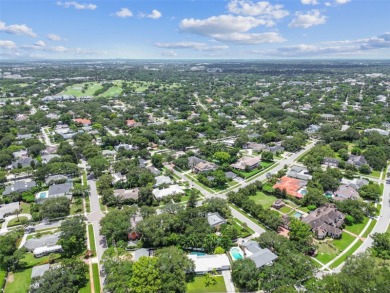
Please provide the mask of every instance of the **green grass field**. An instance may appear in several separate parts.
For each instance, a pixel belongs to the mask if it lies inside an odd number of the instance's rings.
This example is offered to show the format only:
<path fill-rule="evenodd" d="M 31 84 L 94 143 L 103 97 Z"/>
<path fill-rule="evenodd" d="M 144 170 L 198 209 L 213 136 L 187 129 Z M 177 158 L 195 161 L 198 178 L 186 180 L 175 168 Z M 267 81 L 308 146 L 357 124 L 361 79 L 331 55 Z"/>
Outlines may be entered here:
<path fill-rule="evenodd" d="M 363 242 L 360 240 L 358 240 L 358 241 L 355 245 L 342 256 L 333 263 L 332 263 L 330 267 L 332 268 L 336 268 L 337 267 L 342 263 L 351 255 L 358 249 Z"/>
<path fill-rule="evenodd" d="M 356 238 L 353 236 L 347 233 L 343 232 L 342 235 L 341 239 L 336 239 L 333 241 L 336 248 L 340 250 L 341 251 L 345 250 Z"/>
<path fill-rule="evenodd" d="M 345 229 L 346 230 L 357 235 L 359 235 L 366 225 L 369 219 L 366 217 L 365 217 L 363 222 L 361 223 L 355 224 L 351 226 L 346 226 Z"/>
<path fill-rule="evenodd" d="M 95 241 L 94 230 L 92 224 L 89 224 L 88 227 L 88 232 L 90 247 L 90 248 L 93 252 L 95 256 L 96 254 L 96 245 Z"/>
<path fill-rule="evenodd" d="M 24 224 L 28 221 L 28 218 L 25 216 L 19 216 L 19 220 L 18 218 L 15 218 L 9 221 L 7 227 L 11 227 L 19 225 Z"/>
<path fill-rule="evenodd" d="M 192 282 L 187 283 L 187 292 L 190 293 L 206 293 L 208 292 L 213 293 L 222 292 L 226 292 L 226 289 L 223 277 L 221 276 L 216 276 L 217 282 L 215 285 L 205 286 L 205 277 L 203 276 L 196 276 Z"/>
<path fill-rule="evenodd" d="M 356 238 L 351 235 L 344 232 L 343 231 L 342 238 L 340 239 L 336 239 L 326 242 L 322 242 L 319 244 L 318 253 L 316 257 L 316 259 L 325 264 L 331 261 L 332 260 L 350 245 Z"/>
<path fill-rule="evenodd" d="M 289 207 L 285 206 L 280 209 L 280 210 L 282 213 L 287 214 L 291 212 L 293 210 Z"/>
<path fill-rule="evenodd" d="M 93 279 L 95 291 L 96 293 L 100 292 L 100 278 L 99 273 L 98 264 L 94 263 L 93 265 L 92 263 L 92 267 Z"/>
<path fill-rule="evenodd" d="M 6 285 L 4 289 L 4 293 L 27 293 L 29 290 L 31 280 L 31 276 L 32 268 L 31 268 L 15 273 L 10 273 L 8 276 Z"/>
<path fill-rule="evenodd" d="M 0 288 L 3 288 L 5 283 L 6 271 L 2 270 L 0 270 Z"/>
<path fill-rule="evenodd" d="M 88 96 L 93 96 L 96 90 L 102 88 L 101 84 L 97 82 L 87 82 L 85 83 L 75 84 L 71 86 L 68 86 L 61 94 L 70 95 L 77 96 L 75 97 Z M 88 85 L 88 87 L 86 91 L 84 93 L 82 92 L 84 85 Z"/>
<path fill-rule="evenodd" d="M 30 203 L 20 202 L 20 206 L 22 211 L 21 212 L 21 213 L 26 214 L 30 214 Z"/>
<path fill-rule="evenodd" d="M 377 220 L 372 220 L 371 224 L 369 226 L 365 232 L 363 233 L 362 237 L 366 238 L 371 232 L 375 226 L 377 222 Z"/>
<path fill-rule="evenodd" d="M 267 195 L 260 191 L 258 192 L 257 192 L 255 196 L 250 196 L 249 198 L 255 202 L 255 203 L 260 204 L 266 209 L 270 208 L 277 198 L 276 197 Z"/>

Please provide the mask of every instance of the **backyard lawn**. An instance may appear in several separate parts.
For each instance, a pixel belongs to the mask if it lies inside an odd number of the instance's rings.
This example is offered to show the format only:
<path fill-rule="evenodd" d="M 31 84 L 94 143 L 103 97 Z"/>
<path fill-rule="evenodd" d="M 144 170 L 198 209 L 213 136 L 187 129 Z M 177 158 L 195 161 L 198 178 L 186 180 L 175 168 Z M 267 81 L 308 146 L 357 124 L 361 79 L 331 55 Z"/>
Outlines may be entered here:
<path fill-rule="evenodd" d="M 15 273 L 10 273 L 8 276 L 6 285 L 4 289 L 4 293 L 27 293 L 29 290 L 31 280 L 31 276 L 32 268 L 31 268 Z"/>
<path fill-rule="evenodd" d="M 345 229 L 346 230 L 353 233 L 357 235 L 359 235 L 366 225 L 369 219 L 366 217 L 365 217 L 363 222 L 361 223 L 355 224 L 351 226 L 346 226 Z"/>
<path fill-rule="evenodd" d="M 287 214 L 291 212 L 293 210 L 289 207 L 285 206 L 280 209 L 280 210 L 282 213 Z"/>
<path fill-rule="evenodd" d="M 248 197 L 255 202 L 255 203 L 260 204 L 266 209 L 270 208 L 274 202 L 277 198 L 276 197 L 267 195 L 260 191 L 259 191 L 253 196 Z"/>
<path fill-rule="evenodd" d="M 203 276 L 197 276 L 191 282 L 187 283 L 187 292 L 190 293 L 206 293 L 208 292 L 213 293 L 222 292 L 226 292 L 226 289 L 223 277 L 221 276 L 216 276 L 217 282 L 215 285 L 205 286 L 205 277 Z"/>
<path fill-rule="evenodd" d="M 341 251 L 345 250 L 356 238 L 353 236 L 343 231 L 342 236 L 340 239 L 336 239 L 333 241 L 336 248 L 340 250 Z"/>
<path fill-rule="evenodd" d="M 30 214 L 30 203 L 20 202 L 20 206 L 22 211 L 21 212 L 21 213 L 26 214 Z"/>

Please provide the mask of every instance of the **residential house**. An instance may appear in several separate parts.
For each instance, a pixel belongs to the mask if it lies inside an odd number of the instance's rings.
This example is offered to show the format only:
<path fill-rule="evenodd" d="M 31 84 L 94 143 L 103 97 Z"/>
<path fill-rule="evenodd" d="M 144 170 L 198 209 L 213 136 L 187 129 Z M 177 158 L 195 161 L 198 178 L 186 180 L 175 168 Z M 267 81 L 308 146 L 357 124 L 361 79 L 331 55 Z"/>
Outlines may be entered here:
<path fill-rule="evenodd" d="M 283 177 L 279 179 L 277 183 L 273 186 L 274 189 L 278 189 L 281 191 L 285 190 L 287 194 L 295 197 L 299 199 L 303 198 L 305 189 L 304 187 L 307 185 L 307 181 L 294 178 L 286 177 L 288 176 L 283 176 Z"/>
<path fill-rule="evenodd" d="M 325 157 L 323 161 L 323 164 L 331 167 L 338 167 L 340 162 L 340 160 L 336 158 Z"/>
<path fill-rule="evenodd" d="M 235 172 L 227 171 L 229 172 L 225 172 L 225 174 L 226 178 L 230 179 L 234 179 L 237 178 L 237 174 L 233 173 Z"/>
<path fill-rule="evenodd" d="M 205 274 L 214 271 L 214 270 L 219 272 L 227 270 L 230 270 L 230 262 L 228 257 L 226 254 L 210 255 L 206 255 L 191 254 L 187 255 L 187 257 L 194 262 L 195 268 L 194 270 L 196 274 Z"/>
<path fill-rule="evenodd" d="M 193 172 L 198 173 L 204 173 L 213 171 L 217 169 L 217 165 L 214 164 L 198 158 L 194 156 L 188 158 L 188 164 L 190 168 Z"/>
<path fill-rule="evenodd" d="M 45 180 L 46 185 L 50 185 L 59 183 L 63 183 L 68 180 L 68 177 L 64 175 L 54 175 L 47 177 Z"/>
<path fill-rule="evenodd" d="M 9 185 L 7 185 L 6 184 L 5 189 L 2 194 L 4 196 L 10 195 L 13 193 L 20 193 L 25 192 L 30 190 L 36 186 L 36 182 L 32 180 L 31 181 L 23 180 L 18 180 L 20 181 L 16 181 Z"/>
<path fill-rule="evenodd" d="M 50 198 L 65 197 L 69 199 L 73 198 L 72 197 L 73 182 L 66 182 L 66 183 L 50 185 L 48 191 L 40 192 L 37 194 L 35 198 L 37 203 L 41 203 L 46 200 Z"/>
<path fill-rule="evenodd" d="M 42 164 L 43 163 L 47 164 L 49 162 L 54 158 L 59 158 L 60 156 L 56 154 L 49 154 L 47 155 L 41 155 L 42 160 Z"/>
<path fill-rule="evenodd" d="M 127 144 L 120 144 L 116 146 L 113 148 L 117 151 L 119 151 L 121 148 L 125 150 L 132 150 L 136 148 L 131 145 Z"/>
<path fill-rule="evenodd" d="M 138 261 L 141 257 L 149 257 L 150 255 L 150 251 L 148 249 L 144 248 L 140 248 L 140 249 L 135 250 L 133 254 L 133 259 L 134 261 Z"/>
<path fill-rule="evenodd" d="M 172 180 L 167 176 L 162 175 L 160 176 L 155 177 L 156 182 L 154 186 L 154 187 L 158 187 L 163 184 L 171 184 L 172 182 Z"/>
<path fill-rule="evenodd" d="M 13 151 L 13 155 L 15 159 L 25 158 L 28 157 L 28 151 L 26 150 L 22 150 L 14 152 Z"/>
<path fill-rule="evenodd" d="M 335 121 L 337 119 L 335 115 L 331 114 L 321 114 L 320 117 L 324 119 L 326 121 Z"/>
<path fill-rule="evenodd" d="M 134 121 L 136 120 L 131 119 L 130 120 L 126 120 L 126 125 L 129 127 L 135 127 L 140 126 L 143 124 L 139 122 Z"/>
<path fill-rule="evenodd" d="M 32 269 L 31 275 L 31 279 L 42 277 L 46 271 L 48 271 L 50 268 L 50 264 L 42 264 L 44 265 L 34 266 Z"/>
<path fill-rule="evenodd" d="M 33 250 L 34 257 L 38 258 L 44 256 L 54 253 L 58 253 L 63 251 L 62 246 L 60 245 L 56 245 L 52 246 L 47 246 L 39 247 Z"/>
<path fill-rule="evenodd" d="M 364 131 L 365 133 L 376 132 L 383 136 L 389 136 L 390 132 L 390 131 L 376 128 L 371 128 L 373 129 L 365 129 Z"/>
<path fill-rule="evenodd" d="M 349 199 L 355 199 L 353 200 L 359 199 L 359 194 L 357 190 L 353 187 L 351 185 L 347 185 L 343 184 L 339 186 L 339 188 L 334 192 L 334 196 L 333 199 L 339 201 Z"/>
<path fill-rule="evenodd" d="M 206 217 L 207 217 L 207 220 L 210 226 L 215 228 L 219 229 L 219 228 L 222 224 L 226 224 L 227 223 L 226 219 L 225 219 L 217 212 L 213 213 L 208 213 Z"/>
<path fill-rule="evenodd" d="M 33 138 L 32 134 L 18 134 L 17 136 L 17 140 L 24 140 Z"/>
<path fill-rule="evenodd" d="M 118 198 L 119 200 L 124 201 L 130 200 L 133 201 L 137 201 L 139 197 L 139 188 L 136 188 L 132 189 L 118 189 L 114 190 L 114 196 Z"/>
<path fill-rule="evenodd" d="M 260 268 L 266 265 L 271 265 L 278 257 L 277 255 L 273 253 L 267 248 L 261 248 L 257 242 L 250 240 L 242 244 L 242 246 L 244 249 L 244 253 L 246 258 L 251 259 L 255 264 L 257 268 Z"/>
<path fill-rule="evenodd" d="M 77 118 L 73 120 L 75 122 L 81 124 L 85 127 L 87 126 L 91 126 L 91 120 L 83 118 Z"/>
<path fill-rule="evenodd" d="M 41 237 L 37 238 L 33 238 L 27 239 L 24 245 L 23 245 L 27 250 L 31 252 L 35 250 L 37 248 L 47 246 L 52 246 L 56 245 L 59 240 L 60 232 L 56 233 L 43 235 Z"/>
<path fill-rule="evenodd" d="M 309 172 L 307 168 L 299 166 L 292 166 L 286 175 L 289 177 L 302 180 L 308 181 L 312 179 L 312 176 L 308 174 Z"/>
<path fill-rule="evenodd" d="M 12 168 L 15 169 L 20 167 L 22 168 L 31 166 L 31 165 L 33 161 L 36 165 L 37 161 L 36 160 L 30 157 L 23 157 L 18 159 L 12 163 Z"/>
<path fill-rule="evenodd" d="M 157 176 L 161 174 L 160 170 L 159 170 L 153 166 L 150 166 L 146 168 L 154 175 Z"/>
<path fill-rule="evenodd" d="M 185 194 L 184 190 L 178 185 L 172 185 L 167 188 L 161 189 L 154 189 L 153 191 L 153 195 L 158 199 L 160 199 L 167 196 L 179 194 Z"/>
<path fill-rule="evenodd" d="M 103 156 L 108 157 L 115 157 L 117 153 L 115 150 L 103 150 L 102 153 Z"/>
<path fill-rule="evenodd" d="M 319 208 L 318 208 L 305 217 L 302 218 L 302 221 L 306 223 L 310 226 L 312 231 L 318 239 L 323 239 L 327 236 L 334 238 L 340 238 L 342 234 L 342 227 L 344 223 L 345 215 L 337 210 L 335 206 L 336 205 L 328 204 Z"/>
<path fill-rule="evenodd" d="M 351 154 L 349 157 L 348 161 L 346 163 L 354 166 L 359 168 L 361 166 L 368 163 L 364 156 L 354 155 Z"/>
<path fill-rule="evenodd" d="M 15 211 L 20 209 L 20 207 L 19 202 L 11 202 L 13 203 L 4 204 L 0 205 L 0 222 L 4 221 L 4 220 L 7 216 L 11 215 L 16 212 Z"/>
<path fill-rule="evenodd" d="M 252 170 L 258 167 L 261 160 L 260 157 L 242 157 L 235 163 L 230 165 L 231 167 L 241 171 L 250 170 Z"/>

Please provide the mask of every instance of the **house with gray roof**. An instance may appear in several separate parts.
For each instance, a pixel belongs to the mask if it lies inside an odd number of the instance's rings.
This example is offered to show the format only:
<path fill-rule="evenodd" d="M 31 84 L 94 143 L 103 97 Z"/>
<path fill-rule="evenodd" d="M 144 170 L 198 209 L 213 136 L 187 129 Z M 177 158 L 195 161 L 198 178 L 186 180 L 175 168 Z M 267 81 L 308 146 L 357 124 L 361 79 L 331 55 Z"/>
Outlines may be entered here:
<path fill-rule="evenodd" d="M 44 235 L 43 235 L 39 238 L 32 238 L 28 239 L 24 245 L 24 246 L 27 250 L 31 252 L 35 250 L 36 248 L 48 246 L 52 246 L 56 245 L 59 240 L 60 232 L 52 234 Z"/>
<path fill-rule="evenodd" d="M 246 258 L 251 259 L 255 264 L 257 268 L 260 268 L 266 265 L 271 265 L 278 257 L 277 255 L 273 253 L 267 248 L 261 248 L 257 242 L 250 240 L 242 244 L 245 254 Z"/>
<path fill-rule="evenodd" d="M 136 261 L 140 259 L 142 257 L 149 257 L 150 255 L 149 250 L 145 248 L 141 248 L 139 249 L 134 251 L 134 261 Z"/>
<path fill-rule="evenodd" d="M 355 200 L 360 198 L 359 193 L 356 186 L 353 186 L 350 184 L 347 185 L 343 184 L 338 187 L 338 189 L 334 192 L 334 196 L 333 199 L 339 201 L 349 199 L 353 199 Z"/>
<path fill-rule="evenodd" d="M 12 167 L 15 169 L 21 166 L 22 168 L 31 166 L 31 163 L 33 160 L 36 165 L 37 161 L 34 159 L 30 157 L 23 157 L 18 159 L 12 163 Z"/>
<path fill-rule="evenodd" d="M 54 175 L 47 177 L 45 180 L 46 185 L 56 184 L 57 183 L 61 183 L 69 179 L 68 178 L 68 177 L 64 175 Z"/>
<path fill-rule="evenodd" d="M 287 176 L 291 178 L 308 181 L 312 179 L 312 177 L 309 173 L 308 169 L 304 167 L 298 166 L 295 165 L 294 167 L 293 165 L 287 173 Z"/>
<path fill-rule="evenodd" d="M 48 155 L 43 155 L 41 156 L 42 160 L 42 163 L 49 163 L 52 159 L 56 158 L 60 158 L 60 156 L 56 154 L 46 154 Z"/>
<path fill-rule="evenodd" d="M 0 221 L 4 220 L 4 218 L 12 214 L 17 210 L 19 210 L 20 207 L 19 202 L 11 202 L 13 203 L 5 204 L 0 205 Z"/>
<path fill-rule="evenodd" d="M 172 182 L 172 180 L 167 176 L 162 175 L 160 176 L 155 177 L 156 182 L 154 186 L 155 187 L 157 187 L 163 184 L 171 184 Z"/>
<path fill-rule="evenodd" d="M 31 279 L 41 277 L 45 274 L 44 273 L 50 269 L 50 264 L 42 264 L 44 265 L 34 266 L 32 269 L 31 275 Z"/>
<path fill-rule="evenodd" d="M 368 164 L 368 163 L 364 156 L 352 155 L 352 153 L 349 157 L 348 161 L 345 163 L 352 165 L 356 166 L 354 167 L 359 167 L 363 165 Z"/>
<path fill-rule="evenodd" d="M 323 164 L 327 166 L 334 167 L 338 167 L 340 162 L 340 160 L 336 158 L 325 157 L 323 161 Z"/>
<path fill-rule="evenodd" d="M 225 219 L 217 212 L 213 213 L 208 213 L 207 216 L 207 220 L 210 226 L 215 228 L 219 228 L 222 224 L 226 224 L 227 223 L 226 219 Z"/>
<path fill-rule="evenodd" d="M 15 181 L 15 182 L 9 185 L 6 185 L 2 195 L 5 196 L 9 195 L 13 193 L 20 193 L 25 192 L 30 190 L 36 186 L 36 182 L 32 180 L 31 181 L 23 180 L 18 180 L 20 181 Z"/>

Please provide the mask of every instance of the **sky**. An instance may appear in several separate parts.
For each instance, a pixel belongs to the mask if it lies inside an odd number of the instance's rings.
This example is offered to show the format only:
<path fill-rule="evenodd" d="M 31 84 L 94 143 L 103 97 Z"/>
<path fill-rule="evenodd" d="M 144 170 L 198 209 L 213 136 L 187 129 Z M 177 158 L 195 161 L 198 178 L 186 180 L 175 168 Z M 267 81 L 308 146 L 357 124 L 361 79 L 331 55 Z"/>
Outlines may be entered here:
<path fill-rule="evenodd" d="M 131 59 L 295 59 L 347 59 L 351 58 L 378 59 L 390 59 L 390 0 L 275 0 L 263 1 L 241 0 L 81 0 L 74 1 L 39 0 L 0 0 L 0 59 L 114 59 L 118 58 Z"/>

